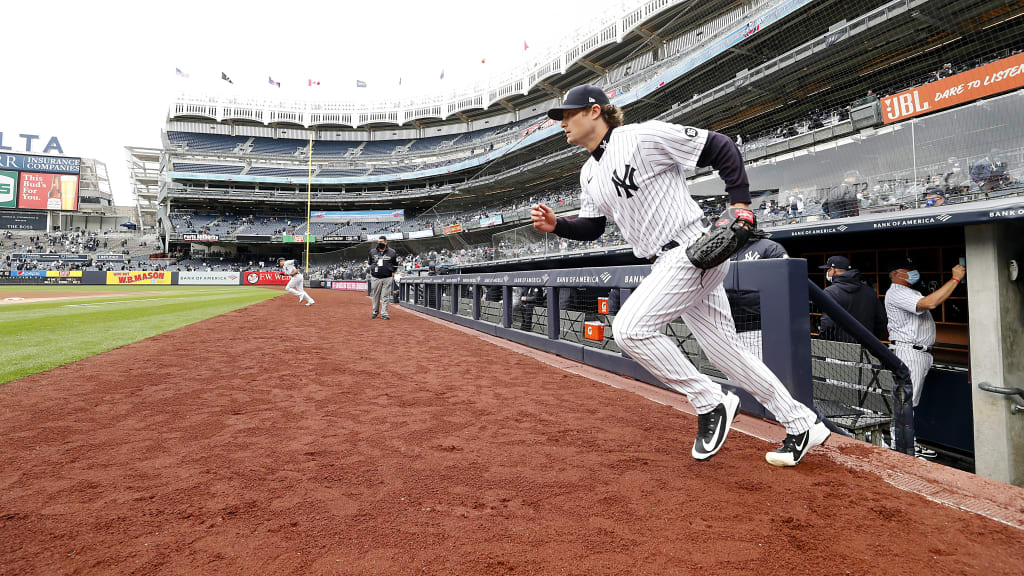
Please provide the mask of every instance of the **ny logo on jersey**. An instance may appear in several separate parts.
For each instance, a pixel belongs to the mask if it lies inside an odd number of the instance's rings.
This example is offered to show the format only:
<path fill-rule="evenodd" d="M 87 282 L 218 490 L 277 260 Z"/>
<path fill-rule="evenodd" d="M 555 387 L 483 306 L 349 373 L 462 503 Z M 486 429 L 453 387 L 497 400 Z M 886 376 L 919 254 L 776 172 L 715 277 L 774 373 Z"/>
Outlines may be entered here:
<path fill-rule="evenodd" d="M 626 163 L 624 177 L 620 177 L 617 173 L 617 170 L 613 170 L 612 182 L 616 189 L 617 196 L 622 197 L 623 193 L 627 199 L 632 198 L 634 192 L 639 189 L 634 180 L 636 169 Z"/>

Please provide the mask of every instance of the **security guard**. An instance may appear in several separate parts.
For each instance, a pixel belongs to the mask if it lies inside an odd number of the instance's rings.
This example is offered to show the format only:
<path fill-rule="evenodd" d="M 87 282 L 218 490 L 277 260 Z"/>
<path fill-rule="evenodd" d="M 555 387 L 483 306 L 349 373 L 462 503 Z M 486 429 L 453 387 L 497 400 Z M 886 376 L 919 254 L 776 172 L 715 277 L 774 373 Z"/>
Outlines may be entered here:
<path fill-rule="evenodd" d="M 370 250 L 368 261 L 370 269 L 371 280 L 372 318 L 378 318 L 378 312 L 382 319 L 389 319 L 388 308 L 391 298 L 393 277 L 397 266 L 397 255 L 395 250 L 387 247 L 387 240 L 385 236 L 380 236 L 377 246 Z"/>

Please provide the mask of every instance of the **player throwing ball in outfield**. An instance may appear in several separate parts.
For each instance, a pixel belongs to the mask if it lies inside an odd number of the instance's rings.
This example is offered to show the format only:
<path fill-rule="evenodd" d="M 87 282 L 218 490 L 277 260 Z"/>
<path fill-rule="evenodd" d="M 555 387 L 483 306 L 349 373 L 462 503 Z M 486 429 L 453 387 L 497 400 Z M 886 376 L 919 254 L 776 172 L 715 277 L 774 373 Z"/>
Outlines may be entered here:
<path fill-rule="evenodd" d="M 607 218 L 613 219 L 636 256 L 653 260 L 651 272 L 623 304 L 612 325 L 616 343 L 660 381 L 686 395 L 698 413 L 698 430 L 691 454 L 697 460 L 708 460 L 721 449 L 739 406 L 739 398 L 696 370 L 673 340 L 659 331 L 664 325 L 681 317 L 713 364 L 767 407 L 786 428 L 787 435 L 780 449 L 766 454 L 766 461 L 777 466 L 795 466 L 811 448 L 823 444 L 830 432 L 811 409 L 793 399 L 779 379 L 755 356 L 745 350 L 738 339 L 723 284 L 731 254 L 745 243 L 756 224 L 750 204 L 749 186 L 740 152 L 728 137 L 714 132 L 656 121 L 622 126 L 622 112 L 610 102 L 603 90 L 590 84 L 570 89 L 562 105 L 547 112 L 550 118 L 560 121 L 569 144 L 585 147 L 592 154 L 580 170 L 581 206 L 577 219 L 557 218 L 551 208 L 542 204 L 532 206 L 531 216 L 535 229 L 573 239 L 593 242 L 603 234 Z M 701 225 L 702 211 L 688 193 L 684 170 L 707 166 L 714 168 L 725 182 L 731 206 L 708 231 Z"/>
<path fill-rule="evenodd" d="M 294 260 L 287 260 L 280 258 L 277 263 L 282 268 L 282 273 L 291 277 L 285 289 L 288 292 L 298 296 L 300 305 L 306 298 L 306 306 L 311 306 L 316 302 L 304 291 L 304 278 L 302 273 L 298 271 L 294 264 Z"/>

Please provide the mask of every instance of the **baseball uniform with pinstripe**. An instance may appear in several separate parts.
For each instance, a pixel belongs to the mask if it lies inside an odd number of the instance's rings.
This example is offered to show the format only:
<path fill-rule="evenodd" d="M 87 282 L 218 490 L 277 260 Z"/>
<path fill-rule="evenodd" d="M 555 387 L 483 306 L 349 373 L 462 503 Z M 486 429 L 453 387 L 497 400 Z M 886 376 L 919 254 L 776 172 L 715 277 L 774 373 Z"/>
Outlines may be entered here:
<path fill-rule="evenodd" d="M 738 340 L 723 284 L 730 263 L 705 271 L 696 268 L 687 257 L 684 249 L 704 233 L 703 212 L 688 193 L 684 170 L 695 169 L 711 133 L 705 130 L 654 121 L 613 128 L 580 170 L 581 198 L 580 218 L 612 217 L 636 256 L 643 258 L 657 257 L 649 274 L 623 304 L 612 326 L 617 345 L 666 385 L 685 394 L 700 414 L 711 412 L 724 398 L 722 387 L 697 370 L 689 361 L 673 339 L 661 333 L 663 326 L 681 317 L 709 359 L 735 383 L 743 387 L 776 416 L 790 434 L 802 434 L 816 422 L 816 413 L 794 399 L 777 377 Z M 662 253 L 662 247 L 674 240 L 679 245 Z"/>
<path fill-rule="evenodd" d="M 888 328 L 891 347 L 894 353 L 910 370 L 913 392 L 913 407 L 919 404 L 925 378 L 933 362 L 933 357 L 928 351 L 936 340 L 936 330 L 934 320 L 929 310 L 917 310 L 917 304 L 924 297 L 920 292 L 909 287 L 893 283 L 887 291 L 884 299 L 886 312 L 888 317 Z"/>
<path fill-rule="evenodd" d="M 304 278 L 302 273 L 297 273 L 291 277 L 285 289 L 288 292 L 299 297 L 300 304 L 306 298 L 309 304 L 316 302 L 304 291 Z M 283 273 L 290 275 L 297 270 L 294 260 L 285 260 L 282 264 L 282 269 Z"/>

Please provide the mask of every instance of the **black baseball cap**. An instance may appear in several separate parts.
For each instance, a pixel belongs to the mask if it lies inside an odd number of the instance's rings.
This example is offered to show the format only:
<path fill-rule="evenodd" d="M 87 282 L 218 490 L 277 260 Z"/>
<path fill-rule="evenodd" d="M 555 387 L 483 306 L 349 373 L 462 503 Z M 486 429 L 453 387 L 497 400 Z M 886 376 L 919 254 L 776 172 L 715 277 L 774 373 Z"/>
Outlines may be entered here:
<path fill-rule="evenodd" d="M 832 268 L 844 270 L 851 270 L 851 262 L 845 257 L 836 255 L 829 257 L 824 265 L 817 267 L 823 270 Z"/>
<path fill-rule="evenodd" d="M 549 109 L 547 113 L 550 119 L 561 121 L 565 110 L 569 110 L 585 108 L 596 104 L 602 106 L 610 104 L 609 98 L 601 88 L 590 84 L 586 84 L 570 89 L 565 96 L 562 105 Z"/>
<path fill-rule="evenodd" d="M 917 270 L 917 267 L 910 258 L 903 257 L 897 257 L 889 262 L 887 266 L 887 271 L 890 272 L 901 269 L 908 270 Z"/>

